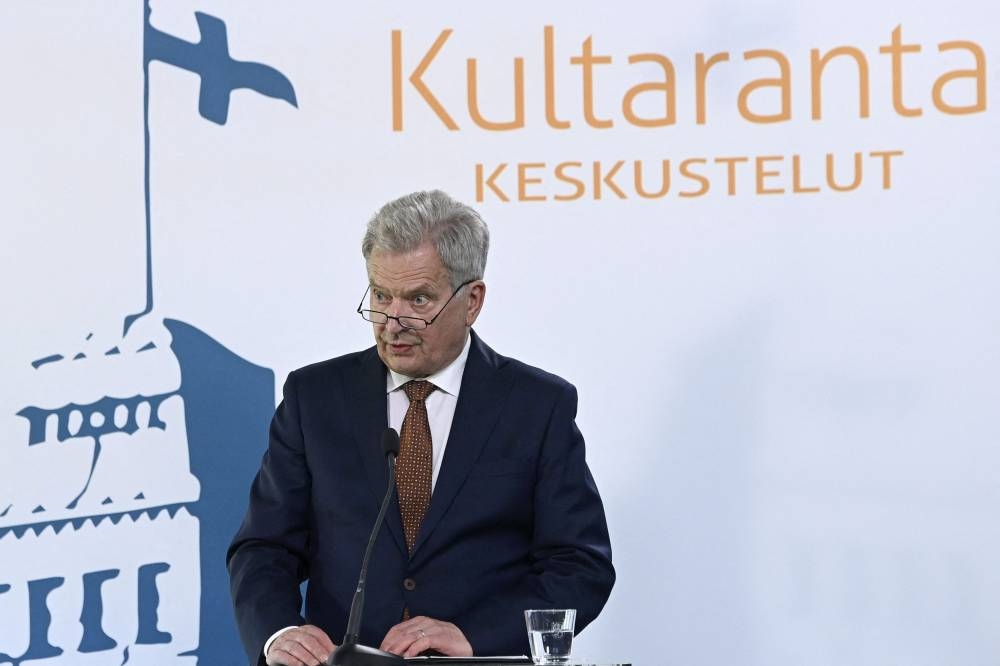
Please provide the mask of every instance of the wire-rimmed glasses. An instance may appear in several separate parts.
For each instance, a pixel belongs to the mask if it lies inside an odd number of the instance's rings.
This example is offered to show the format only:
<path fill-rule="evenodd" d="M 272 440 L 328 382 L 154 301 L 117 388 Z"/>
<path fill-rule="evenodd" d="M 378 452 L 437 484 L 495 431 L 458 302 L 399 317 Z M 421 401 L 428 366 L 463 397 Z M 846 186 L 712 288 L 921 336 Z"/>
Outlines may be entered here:
<path fill-rule="evenodd" d="M 413 316 L 393 316 L 381 311 L 368 309 L 362 309 L 371 287 L 367 288 L 356 311 L 367 321 L 376 324 L 386 324 L 390 320 L 395 320 L 402 328 L 410 330 L 423 330 L 432 324 L 440 315 L 461 289 L 475 281 L 475 279 L 460 284 L 445 303 L 429 321 L 422 318 Z"/>

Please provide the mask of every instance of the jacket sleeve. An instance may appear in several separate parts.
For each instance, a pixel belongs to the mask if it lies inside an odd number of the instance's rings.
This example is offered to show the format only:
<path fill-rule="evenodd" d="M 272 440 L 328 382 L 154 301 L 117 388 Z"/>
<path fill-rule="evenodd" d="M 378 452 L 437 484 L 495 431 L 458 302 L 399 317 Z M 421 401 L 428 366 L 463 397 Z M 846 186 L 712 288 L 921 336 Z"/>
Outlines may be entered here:
<path fill-rule="evenodd" d="M 263 663 L 263 645 L 272 634 L 283 627 L 306 624 L 301 614 L 302 600 L 299 584 L 305 579 L 310 546 L 309 511 L 311 479 L 306 465 L 302 432 L 300 426 L 294 372 L 285 383 L 283 398 L 271 422 L 268 449 L 263 458 L 260 470 L 252 484 L 247 514 L 226 555 L 236 619 L 241 639 L 251 664 Z"/>
<path fill-rule="evenodd" d="M 603 505 L 593 478 L 586 463 L 584 440 L 575 422 L 577 395 L 572 385 L 566 384 L 555 403 L 541 448 L 534 498 L 534 528 L 530 552 L 531 574 L 516 586 L 479 603 L 469 612 L 453 620 L 466 636 L 476 655 L 522 654 L 527 651 L 527 636 L 523 613 L 525 609 L 574 608 L 577 612 L 575 629 L 578 633 L 597 616 L 609 597 L 615 578 L 608 531 Z"/>

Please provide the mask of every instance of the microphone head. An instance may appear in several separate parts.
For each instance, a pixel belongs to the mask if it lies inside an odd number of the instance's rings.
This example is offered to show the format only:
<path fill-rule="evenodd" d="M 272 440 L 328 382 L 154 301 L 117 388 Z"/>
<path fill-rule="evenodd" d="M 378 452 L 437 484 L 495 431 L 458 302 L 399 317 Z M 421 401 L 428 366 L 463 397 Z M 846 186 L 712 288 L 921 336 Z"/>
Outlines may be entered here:
<path fill-rule="evenodd" d="M 398 456 L 400 448 L 400 439 L 396 429 L 388 428 L 382 435 L 381 443 L 383 452 L 386 456 L 391 455 L 394 457 Z"/>

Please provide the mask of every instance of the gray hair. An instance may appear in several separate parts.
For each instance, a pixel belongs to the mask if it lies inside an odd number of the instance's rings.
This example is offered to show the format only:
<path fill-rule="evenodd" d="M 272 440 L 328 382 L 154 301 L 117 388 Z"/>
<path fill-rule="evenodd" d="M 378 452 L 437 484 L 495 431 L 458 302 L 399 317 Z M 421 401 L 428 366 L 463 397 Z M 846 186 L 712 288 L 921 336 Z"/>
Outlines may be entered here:
<path fill-rule="evenodd" d="M 375 249 L 394 253 L 409 252 L 428 241 L 433 244 L 448 274 L 453 288 L 468 281 L 483 279 L 489 246 L 489 229 L 476 211 L 439 190 L 415 192 L 385 204 L 369 221 L 362 243 L 362 252 L 366 263 Z"/>

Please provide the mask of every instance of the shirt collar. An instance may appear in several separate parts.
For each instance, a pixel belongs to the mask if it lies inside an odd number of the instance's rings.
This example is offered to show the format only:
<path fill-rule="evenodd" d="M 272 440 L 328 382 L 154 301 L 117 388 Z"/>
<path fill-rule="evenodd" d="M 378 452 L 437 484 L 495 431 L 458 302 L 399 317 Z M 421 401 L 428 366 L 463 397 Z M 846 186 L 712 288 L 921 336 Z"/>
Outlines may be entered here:
<path fill-rule="evenodd" d="M 471 346 L 471 335 L 468 335 L 462 352 L 448 365 L 437 372 L 423 379 L 432 383 L 440 390 L 453 396 L 458 397 L 462 378 Z M 386 382 L 386 392 L 390 393 L 400 389 L 406 383 L 414 379 L 414 378 L 401 374 L 389 369 Z"/>

